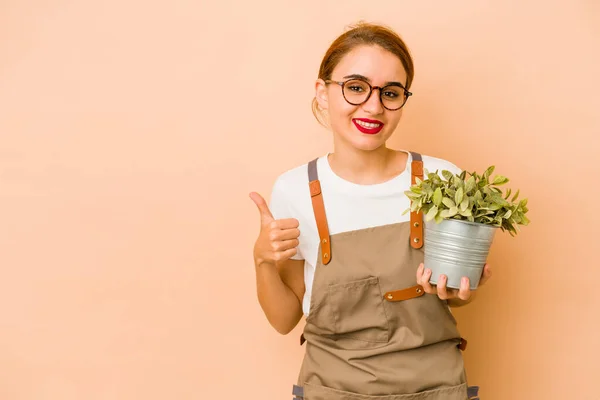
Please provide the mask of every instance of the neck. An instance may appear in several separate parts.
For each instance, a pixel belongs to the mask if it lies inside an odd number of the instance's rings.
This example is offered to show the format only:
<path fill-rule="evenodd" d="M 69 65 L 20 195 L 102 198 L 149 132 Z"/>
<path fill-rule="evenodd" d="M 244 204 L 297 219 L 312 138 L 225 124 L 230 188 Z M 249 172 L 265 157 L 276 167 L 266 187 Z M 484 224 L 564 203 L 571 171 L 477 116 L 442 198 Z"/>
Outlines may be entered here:
<path fill-rule="evenodd" d="M 406 161 L 406 154 L 402 152 L 397 152 L 384 146 L 375 150 L 367 151 L 357 149 L 351 146 L 336 146 L 336 151 L 330 154 L 328 160 L 331 167 L 334 173 L 344 179 L 357 184 L 375 184 L 387 181 L 403 171 Z"/>

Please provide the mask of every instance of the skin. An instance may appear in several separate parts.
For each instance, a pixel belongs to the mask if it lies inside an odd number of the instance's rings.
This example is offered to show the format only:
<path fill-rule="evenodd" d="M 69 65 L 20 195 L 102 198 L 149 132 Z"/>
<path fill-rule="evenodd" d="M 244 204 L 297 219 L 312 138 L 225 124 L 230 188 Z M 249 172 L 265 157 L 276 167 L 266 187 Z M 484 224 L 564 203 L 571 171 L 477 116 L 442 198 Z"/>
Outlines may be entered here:
<path fill-rule="evenodd" d="M 374 90 L 366 102 L 358 106 L 351 105 L 343 98 L 341 86 L 318 79 L 315 84 L 315 94 L 319 107 L 327 112 L 332 130 L 335 151 L 329 155 L 329 162 L 334 172 L 344 179 L 359 184 L 377 184 L 393 178 L 404 170 L 408 155 L 388 148 L 385 144 L 394 132 L 401 118 L 403 109 L 392 111 L 385 109 L 381 103 L 378 90 Z M 252 191 L 250 197 L 260 211 L 261 229 L 254 248 L 258 300 L 270 324 L 280 333 L 286 334 L 293 330 L 302 317 L 302 300 L 305 292 L 304 279 L 304 260 L 290 260 L 296 253 L 300 234 L 299 223 L 295 218 L 275 220 L 262 196 Z M 348 53 L 334 69 L 331 80 L 344 81 L 345 77 L 356 74 L 366 77 L 373 86 L 383 86 L 389 82 L 406 82 L 406 73 L 400 60 L 393 54 L 377 46 L 360 46 Z M 463 278 L 460 289 L 446 288 L 447 277 L 442 275 L 437 286 L 429 283 L 431 272 L 419 264 L 416 275 L 417 281 L 427 293 L 436 295 L 454 308 L 471 302 L 475 294 L 469 288 L 468 278 Z M 365 118 L 385 124 L 379 133 L 372 135 L 362 133 L 352 121 L 357 118 Z M 480 282 L 480 286 L 486 283 L 491 275 L 490 266 L 486 264 Z"/>

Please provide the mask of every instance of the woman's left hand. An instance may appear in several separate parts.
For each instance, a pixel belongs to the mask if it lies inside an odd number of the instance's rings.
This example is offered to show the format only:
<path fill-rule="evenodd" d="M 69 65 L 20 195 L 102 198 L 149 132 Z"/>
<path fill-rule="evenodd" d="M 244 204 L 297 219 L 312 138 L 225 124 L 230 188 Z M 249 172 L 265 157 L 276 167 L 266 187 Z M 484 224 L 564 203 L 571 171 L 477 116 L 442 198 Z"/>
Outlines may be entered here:
<path fill-rule="evenodd" d="M 470 287 L 469 277 L 462 277 L 461 282 L 460 289 L 446 288 L 447 278 L 444 274 L 439 277 L 437 286 L 429 283 L 432 272 L 430 269 L 425 269 L 422 262 L 417 269 L 417 284 L 421 285 L 426 293 L 431 294 L 437 294 L 440 299 L 445 300 L 459 299 L 464 301 L 468 301 L 472 294 Z M 486 263 L 483 270 L 478 287 L 481 286 L 487 282 L 491 276 L 491 267 Z"/>

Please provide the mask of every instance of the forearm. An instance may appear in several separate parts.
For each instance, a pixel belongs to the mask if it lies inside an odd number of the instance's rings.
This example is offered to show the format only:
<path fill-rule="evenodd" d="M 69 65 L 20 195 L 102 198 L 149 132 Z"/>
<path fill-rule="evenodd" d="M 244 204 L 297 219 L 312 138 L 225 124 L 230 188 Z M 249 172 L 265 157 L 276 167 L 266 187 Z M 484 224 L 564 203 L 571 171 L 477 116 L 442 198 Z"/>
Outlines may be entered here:
<path fill-rule="evenodd" d="M 281 334 L 287 334 L 296 326 L 302 315 L 302 309 L 300 301 L 294 293 L 283 281 L 275 265 L 264 263 L 256 264 L 256 273 L 257 293 L 259 302 L 270 324 Z"/>

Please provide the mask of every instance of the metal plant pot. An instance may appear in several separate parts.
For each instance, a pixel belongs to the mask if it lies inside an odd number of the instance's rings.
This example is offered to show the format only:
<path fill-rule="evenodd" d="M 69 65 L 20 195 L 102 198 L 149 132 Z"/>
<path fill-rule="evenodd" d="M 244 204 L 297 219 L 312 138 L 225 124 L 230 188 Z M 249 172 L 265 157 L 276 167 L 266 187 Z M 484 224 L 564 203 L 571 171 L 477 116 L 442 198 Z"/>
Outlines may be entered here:
<path fill-rule="evenodd" d="M 425 222 L 424 243 L 424 266 L 432 270 L 431 283 L 436 285 L 440 275 L 443 274 L 447 276 L 447 288 L 460 288 L 461 277 L 465 276 L 470 279 L 470 290 L 477 288 L 493 239 L 498 227 L 484 224 L 452 219 L 447 219 L 438 224 L 434 220 Z"/>

